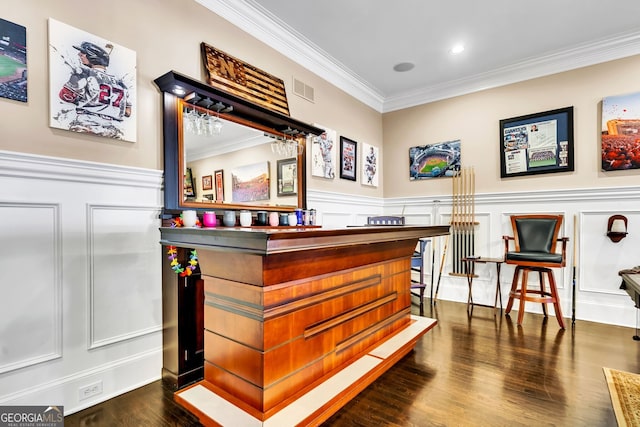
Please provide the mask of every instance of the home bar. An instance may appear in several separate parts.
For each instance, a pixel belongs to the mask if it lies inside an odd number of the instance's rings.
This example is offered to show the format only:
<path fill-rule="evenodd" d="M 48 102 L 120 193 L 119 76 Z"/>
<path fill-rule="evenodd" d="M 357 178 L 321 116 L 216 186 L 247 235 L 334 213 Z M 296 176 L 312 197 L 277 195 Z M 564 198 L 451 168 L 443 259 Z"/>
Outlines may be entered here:
<path fill-rule="evenodd" d="M 176 400 L 199 416 L 204 424 L 241 425 L 315 425 L 325 420 L 410 351 L 418 339 L 435 325 L 435 319 L 411 316 L 410 260 L 419 238 L 448 234 L 449 226 L 373 226 L 336 229 L 282 227 L 228 228 L 161 228 L 162 245 L 196 249 L 204 288 L 204 379 L 176 393 Z M 170 267 L 165 265 L 165 275 L 171 275 Z"/>
<path fill-rule="evenodd" d="M 266 75 L 268 93 L 256 98 L 254 89 L 248 98 L 229 92 L 215 80 L 229 68 L 219 69 L 222 63 L 233 64 L 236 75 L 251 67 L 204 43 L 202 47 L 210 77 L 208 85 L 171 70 L 154 81 L 163 93 L 165 166 L 165 202 L 160 240 L 167 257 L 163 257 L 163 383 L 175 393 L 175 400 L 198 416 L 204 425 L 316 425 L 324 421 L 415 347 L 416 341 L 436 324 L 436 320 L 411 315 L 411 258 L 420 239 L 449 234 L 449 226 L 387 225 L 321 228 L 314 220 L 302 221 L 295 212 L 306 211 L 306 139 L 319 136 L 324 130 L 289 117 L 280 79 Z M 290 197 L 282 191 L 280 178 L 278 192 L 260 189 L 271 184 L 268 175 L 259 175 L 239 190 L 233 170 L 256 158 L 279 164 L 283 146 L 294 149 L 283 154 L 296 170 Z M 194 109 L 200 117 L 214 114 L 225 135 L 234 134 L 232 142 L 219 138 L 199 148 L 187 126 Z M 225 191 L 222 171 L 216 174 L 215 200 L 200 199 L 190 187 L 189 173 L 222 168 L 231 171 L 234 187 Z M 247 194 L 269 194 L 269 198 L 242 199 Z M 295 223 L 271 222 L 271 218 L 288 217 Z M 261 144 L 244 144 L 248 140 L 261 140 Z"/>

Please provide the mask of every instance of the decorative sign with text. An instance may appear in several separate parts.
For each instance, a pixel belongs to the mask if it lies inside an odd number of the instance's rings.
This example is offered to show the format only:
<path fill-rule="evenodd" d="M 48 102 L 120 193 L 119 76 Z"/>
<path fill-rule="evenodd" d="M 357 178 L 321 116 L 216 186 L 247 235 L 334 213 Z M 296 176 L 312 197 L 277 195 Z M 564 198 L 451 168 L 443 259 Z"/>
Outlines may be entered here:
<path fill-rule="evenodd" d="M 280 79 L 240 60 L 203 42 L 201 43 L 203 63 L 208 75 L 207 83 L 212 86 L 248 100 L 268 109 L 289 116 L 289 111 L 284 82 Z"/>

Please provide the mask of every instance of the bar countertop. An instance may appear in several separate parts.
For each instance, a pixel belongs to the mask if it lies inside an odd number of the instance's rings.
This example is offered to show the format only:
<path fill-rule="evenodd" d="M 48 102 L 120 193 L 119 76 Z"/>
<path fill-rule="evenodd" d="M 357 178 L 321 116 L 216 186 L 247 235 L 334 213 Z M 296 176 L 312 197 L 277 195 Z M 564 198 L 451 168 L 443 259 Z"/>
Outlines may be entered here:
<path fill-rule="evenodd" d="M 271 254 L 325 247 L 337 247 L 361 244 L 423 238 L 445 235 L 449 233 L 449 226 L 433 226 L 406 225 L 402 226 L 354 226 L 342 228 L 300 227 L 239 227 L 187 228 L 161 227 L 161 244 L 198 248 L 215 248 L 219 250 L 228 250 L 267 254 Z"/>

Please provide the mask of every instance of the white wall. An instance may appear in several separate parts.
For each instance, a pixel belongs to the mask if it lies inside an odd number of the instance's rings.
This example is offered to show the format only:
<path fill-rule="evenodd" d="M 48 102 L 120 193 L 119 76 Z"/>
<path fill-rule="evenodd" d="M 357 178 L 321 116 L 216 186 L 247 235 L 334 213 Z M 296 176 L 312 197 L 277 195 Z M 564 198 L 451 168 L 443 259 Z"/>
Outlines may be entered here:
<path fill-rule="evenodd" d="M 567 249 L 567 267 L 555 271 L 564 317 L 571 318 L 574 253 L 574 241 L 577 242 L 576 285 L 576 319 L 630 327 L 635 327 L 636 311 L 633 302 L 626 292 L 619 289 L 621 281 L 617 271 L 640 264 L 640 186 L 601 189 L 555 190 L 476 194 L 475 199 L 475 253 L 481 256 L 500 257 L 504 250 L 502 235 L 512 235 L 509 215 L 524 213 L 559 213 L 566 217 L 560 234 L 570 239 Z M 450 194 L 421 197 L 402 197 L 385 200 L 348 196 L 312 191 L 308 193 L 309 207 L 315 207 L 322 214 L 323 226 L 363 225 L 369 215 L 383 214 L 396 215 L 404 213 L 408 224 L 449 225 L 452 199 Z M 438 297 L 447 300 L 466 302 L 468 285 L 465 277 L 451 275 L 452 241 L 448 243 Z M 494 264 L 478 264 L 474 281 L 474 300 L 481 303 L 492 303 L 495 290 L 496 274 Z M 606 235 L 607 220 L 612 214 L 622 214 L 628 218 L 629 235 L 618 243 L 613 243 Z M 441 237 L 433 240 L 436 252 L 434 257 L 427 257 L 426 272 L 431 273 L 431 259 L 435 258 L 434 279 L 436 283 L 446 238 Z M 506 307 L 514 267 L 503 264 L 500 279 L 503 303 Z M 541 312 L 541 304 L 527 303 L 526 311 Z"/>
<path fill-rule="evenodd" d="M 158 215 L 162 206 L 161 175 L 159 171 L 0 151 L 0 238 L 5 255 L 0 275 L 3 297 L 0 301 L 0 404 L 61 404 L 69 414 L 160 378 L 162 362 L 161 273 L 161 252 Z M 627 294 L 619 289 L 618 270 L 639 264 L 637 257 L 640 247 L 639 186 L 599 189 L 476 194 L 476 254 L 496 257 L 502 253 L 502 235 L 509 234 L 509 213 L 556 212 L 566 215 L 562 234 L 570 238 L 568 267 L 556 273 L 565 317 L 571 318 L 571 303 L 574 221 L 577 227 L 578 247 L 576 316 L 579 322 L 584 320 L 634 327 L 636 310 Z M 408 224 L 448 224 L 451 210 L 450 194 L 386 199 L 311 190 L 308 195 L 309 207 L 317 209 L 324 228 L 364 224 L 370 214 L 405 214 Z M 450 245 L 440 283 L 439 299 L 467 301 L 467 286 L 465 277 L 451 276 Z M 494 292 L 495 272 L 492 265 L 478 265 L 474 286 L 476 302 L 490 302 Z M 608 217 L 614 213 L 628 216 L 630 234 L 619 243 L 613 243 L 604 235 Z M 512 272 L 511 266 L 503 266 L 501 278 L 502 300 L 506 303 Z M 100 382 L 103 392 L 87 399 L 81 399 L 79 390 Z M 436 280 L 445 238 L 434 239 Z M 529 303 L 526 310 L 540 312 L 540 305 Z M 431 272 L 430 257 L 427 257 L 427 272 Z"/>
<path fill-rule="evenodd" d="M 162 365 L 161 252 L 158 217 L 162 204 L 162 175 L 159 171 L 0 151 L 0 240 L 4 255 L 0 275 L 0 314 L 0 404 L 65 405 L 65 413 L 73 412 L 158 379 Z M 96 385 L 102 392 L 82 400 L 79 389 Z"/>

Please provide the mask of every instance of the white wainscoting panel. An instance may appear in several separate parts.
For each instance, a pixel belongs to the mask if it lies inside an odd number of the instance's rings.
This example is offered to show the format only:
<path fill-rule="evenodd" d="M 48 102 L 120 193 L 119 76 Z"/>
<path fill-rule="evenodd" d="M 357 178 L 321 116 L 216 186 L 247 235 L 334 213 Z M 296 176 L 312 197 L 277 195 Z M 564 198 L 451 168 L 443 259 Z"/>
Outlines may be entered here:
<path fill-rule="evenodd" d="M 94 348 L 162 330 L 162 317 L 158 307 L 161 302 L 161 288 L 156 285 L 161 282 L 161 247 L 158 243 L 160 222 L 159 217 L 160 211 L 155 207 L 88 205 L 87 210 L 88 218 L 90 290 L 88 303 L 90 328 L 89 348 Z"/>
<path fill-rule="evenodd" d="M 512 235 L 509 215 L 529 213 L 558 213 L 566 215 L 560 235 L 570 238 L 567 248 L 567 267 L 555 271 L 564 317 L 630 327 L 635 327 L 637 311 L 628 295 L 619 288 L 621 281 L 617 271 L 640 264 L 640 186 L 629 187 L 578 189 L 481 194 L 475 194 L 476 230 L 476 255 L 496 257 L 504 254 L 503 235 Z M 417 218 L 431 218 L 432 224 L 449 224 L 452 202 L 451 195 L 429 195 L 423 197 L 389 198 L 381 200 L 371 210 L 376 214 L 397 215 L 404 211 L 409 223 L 421 223 Z M 451 256 L 450 242 L 445 252 L 446 237 L 434 238 L 434 283 L 440 278 L 439 299 L 466 302 L 468 294 L 467 278 L 451 275 Z M 367 215 L 359 217 L 354 212 L 359 212 L 366 199 L 356 197 L 309 191 L 308 200 L 317 199 L 323 210 L 332 213 L 332 224 L 351 224 L 355 215 L 364 224 Z M 474 280 L 474 298 L 489 302 L 495 290 L 495 270 L 491 264 L 476 270 L 478 276 Z M 608 217 L 614 214 L 627 215 L 629 235 L 619 243 L 613 243 L 605 236 Z M 507 302 L 514 268 L 503 263 L 500 277 L 503 306 Z M 525 310 L 540 313 L 541 304 L 528 303 Z M 442 276 L 438 274 L 443 251 L 445 255 Z M 349 209 L 353 201 L 356 209 Z"/>
<path fill-rule="evenodd" d="M 161 267 L 162 251 L 159 242 L 159 213 L 162 207 L 162 171 L 136 168 L 13 152 L 0 151 L 0 235 L 3 251 L 3 264 L 0 277 L 0 404 L 64 405 L 66 413 L 72 413 L 160 378 L 162 365 L 161 306 Z M 100 382 L 103 392 L 82 397 L 81 388 Z"/>
<path fill-rule="evenodd" d="M 60 208 L 57 204 L 11 202 L 0 200 L 0 239 L 2 250 L 2 258 L 0 272 L 0 313 L 2 313 L 0 324 L 0 373 L 11 371 L 62 357 L 62 291 L 61 268 L 61 236 L 59 216 Z"/>

